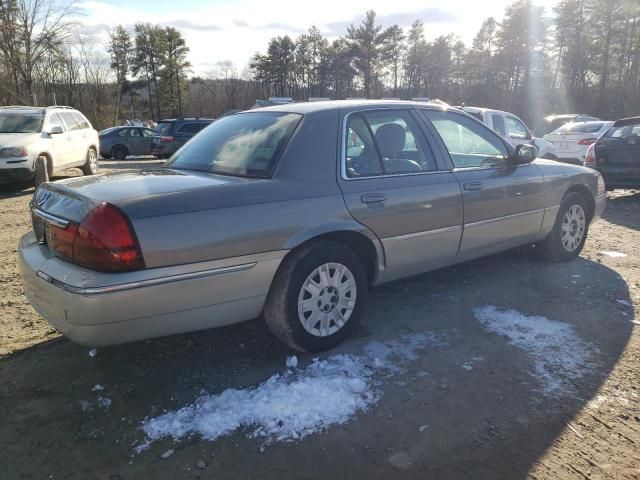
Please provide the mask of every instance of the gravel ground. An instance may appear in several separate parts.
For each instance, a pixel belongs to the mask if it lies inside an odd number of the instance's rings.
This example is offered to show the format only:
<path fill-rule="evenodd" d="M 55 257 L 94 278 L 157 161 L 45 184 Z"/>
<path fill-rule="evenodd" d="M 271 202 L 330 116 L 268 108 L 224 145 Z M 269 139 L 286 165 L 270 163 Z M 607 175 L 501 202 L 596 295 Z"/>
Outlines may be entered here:
<path fill-rule="evenodd" d="M 19 237 L 30 229 L 28 206 L 33 188 L 0 187 L 0 479 L 15 479 L 339 478 L 492 479 L 640 479 L 640 190 L 611 191 L 608 209 L 592 226 L 582 257 L 564 265 L 537 262 L 531 248 L 516 250 L 381 287 L 372 292 L 359 334 L 335 351 L 320 356 L 320 362 L 348 358 L 363 362 L 364 389 L 373 394 L 354 415 L 332 426 L 319 420 L 303 439 L 262 438 L 253 431 L 256 421 L 244 418 L 222 435 L 203 438 L 202 430 L 188 431 L 178 439 L 157 437 L 139 454 L 134 447 L 145 442 L 144 420 L 188 406 L 204 393 L 208 402 L 220 402 L 226 388 L 243 401 L 268 402 L 276 390 L 263 381 L 278 373 L 277 388 L 305 383 L 305 372 L 313 370 L 313 358 L 298 354 L 299 369 L 287 375 L 285 361 L 292 353 L 273 339 L 260 319 L 230 327 L 101 349 L 92 357 L 88 349 L 68 342 L 36 314 L 24 298 L 16 263 L 16 247 Z M 439 339 L 415 346 L 401 360 L 378 367 L 384 346 L 424 338 Z M 101 162 L 103 170 L 150 166 L 154 161 Z M 312 404 L 325 392 L 315 389 L 306 400 Z M 283 429 L 291 419 L 283 417 L 270 427 Z M 611 256 L 601 252 L 620 252 L 627 256 Z M 211 427 L 212 417 L 198 418 Z M 285 397 L 273 409 L 288 403 Z"/>

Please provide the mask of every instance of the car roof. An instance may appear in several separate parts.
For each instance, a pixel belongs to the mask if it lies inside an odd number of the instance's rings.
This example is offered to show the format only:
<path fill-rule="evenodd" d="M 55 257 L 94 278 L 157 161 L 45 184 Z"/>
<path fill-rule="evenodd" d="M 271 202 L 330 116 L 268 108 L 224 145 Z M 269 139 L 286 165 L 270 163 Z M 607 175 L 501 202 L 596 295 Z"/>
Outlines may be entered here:
<path fill-rule="evenodd" d="M 412 107 L 427 107 L 440 109 L 447 108 L 445 105 L 433 102 L 425 102 L 402 100 L 368 100 L 361 99 L 357 100 L 335 100 L 311 102 L 304 102 L 283 104 L 257 108 L 240 113 L 262 112 L 269 111 L 273 112 L 305 114 L 319 111 L 348 109 L 355 110 L 362 108 L 366 109 L 373 108 L 388 108 L 399 107 L 403 108 Z"/>
<path fill-rule="evenodd" d="M 211 122 L 216 119 L 212 118 L 170 118 L 168 119 L 163 119 L 158 121 L 158 123 L 180 122 L 196 122 L 200 121 L 205 122 Z"/>
<path fill-rule="evenodd" d="M 631 124 L 640 123 L 640 116 L 635 116 L 637 117 L 630 117 L 617 120 L 614 124 L 616 126 L 626 125 Z"/>

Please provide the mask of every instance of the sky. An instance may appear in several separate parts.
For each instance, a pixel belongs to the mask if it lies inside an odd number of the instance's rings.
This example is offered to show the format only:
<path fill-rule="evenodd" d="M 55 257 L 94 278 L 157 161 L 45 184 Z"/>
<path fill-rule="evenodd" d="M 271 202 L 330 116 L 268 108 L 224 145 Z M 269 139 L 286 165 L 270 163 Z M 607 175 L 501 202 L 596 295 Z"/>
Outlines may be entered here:
<path fill-rule="evenodd" d="M 397 24 L 406 29 L 416 18 L 423 21 L 428 39 L 444 34 L 455 33 L 469 44 L 485 18 L 492 16 L 500 20 L 510 0 L 455 0 L 448 2 L 437 0 L 404 0 L 398 3 L 387 0 L 325 0 L 321 1 L 287 0 L 171 0 L 137 0 L 81 1 L 78 5 L 82 30 L 97 43 L 106 43 L 108 31 L 119 23 L 129 27 L 138 22 L 149 22 L 177 28 L 182 32 L 190 49 L 189 57 L 195 75 L 205 75 L 215 69 L 218 62 L 230 60 L 242 71 L 256 51 L 264 52 L 271 37 L 288 34 L 294 38 L 314 24 L 330 39 L 343 35 L 349 25 L 360 23 L 368 9 L 376 10 L 378 22 L 385 26 Z M 558 0 L 533 0 L 537 4 L 546 7 L 549 14 Z"/>

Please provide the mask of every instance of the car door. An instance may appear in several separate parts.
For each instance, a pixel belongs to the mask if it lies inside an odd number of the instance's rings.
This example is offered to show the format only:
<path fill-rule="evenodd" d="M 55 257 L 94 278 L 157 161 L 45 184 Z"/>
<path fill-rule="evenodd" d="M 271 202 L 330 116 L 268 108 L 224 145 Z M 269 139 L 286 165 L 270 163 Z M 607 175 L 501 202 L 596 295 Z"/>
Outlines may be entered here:
<path fill-rule="evenodd" d="M 140 141 L 140 148 L 139 155 L 151 155 L 151 141 L 155 133 L 153 130 L 145 128 L 139 128 L 141 134 Z"/>
<path fill-rule="evenodd" d="M 129 136 L 127 137 L 129 154 L 132 155 L 141 155 L 144 149 L 141 128 L 134 127 L 129 129 Z"/>
<path fill-rule="evenodd" d="M 72 143 L 71 136 L 67 134 L 65 126 L 60 117 L 57 113 L 53 112 L 48 115 L 45 125 L 45 132 L 51 132 L 54 127 L 58 127 L 62 129 L 62 133 L 54 134 L 49 133 L 49 151 L 52 157 L 54 169 L 55 169 L 64 164 L 64 160 L 72 156 L 71 147 L 72 149 Z"/>
<path fill-rule="evenodd" d="M 66 126 L 66 137 L 69 142 L 69 146 L 68 155 L 63 159 L 61 164 L 68 166 L 74 166 L 84 162 L 86 153 L 82 136 L 81 126 L 72 111 L 64 111 L 59 113 L 59 114 Z"/>
<path fill-rule="evenodd" d="M 423 110 L 425 116 L 439 136 L 441 147 L 449 153 L 454 168 L 453 173 L 462 186 L 464 207 L 464 222 L 463 235 L 459 254 L 462 260 L 492 253 L 537 239 L 540 233 L 545 207 L 543 176 L 535 164 L 516 165 L 509 160 L 511 150 L 497 134 L 482 124 L 459 112 L 436 110 Z"/>
<path fill-rule="evenodd" d="M 640 181 L 640 120 L 625 121 L 614 124 L 598 141 L 594 146 L 597 160 L 597 168 L 603 175 L 607 183 L 624 185 L 626 183 Z"/>
<path fill-rule="evenodd" d="M 380 281 L 388 281 L 425 271 L 452 263 L 456 256 L 461 236 L 462 212 L 462 198 L 459 184 L 454 176 L 446 169 L 438 150 L 430 147 L 430 134 L 424 131 L 414 112 L 409 109 L 380 109 L 350 112 L 344 117 L 342 136 L 341 169 L 339 182 L 348 210 L 355 219 L 375 233 L 381 241 L 385 252 L 386 270 L 381 274 Z"/>

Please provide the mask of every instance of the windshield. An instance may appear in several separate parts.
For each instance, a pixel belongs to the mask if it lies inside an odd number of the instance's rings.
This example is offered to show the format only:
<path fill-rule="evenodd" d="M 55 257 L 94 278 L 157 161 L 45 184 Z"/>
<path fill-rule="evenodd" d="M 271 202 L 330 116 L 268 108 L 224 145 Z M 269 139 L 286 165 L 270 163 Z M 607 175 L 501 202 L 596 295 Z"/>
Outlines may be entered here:
<path fill-rule="evenodd" d="M 35 110 L 29 111 L 8 111 L 0 111 L 0 133 L 37 133 L 41 131 L 44 114 L 40 111 Z"/>
<path fill-rule="evenodd" d="M 271 112 L 256 112 L 225 117 L 215 122 L 196 136 L 165 165 L 171 168 L 207 171 L 215 173 L 264 178 L 269 176 L 288 140 L 301 118 L 299 114 Z"/>

